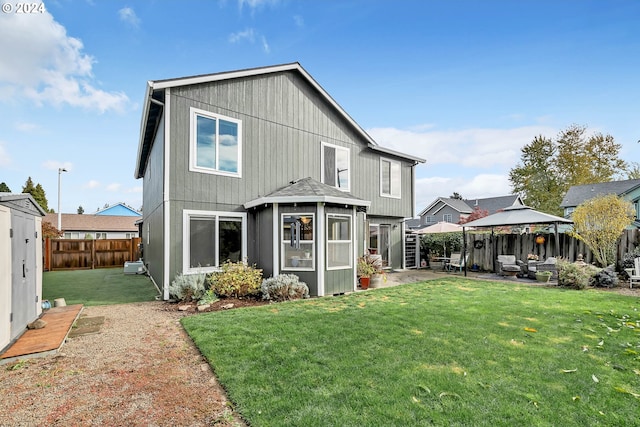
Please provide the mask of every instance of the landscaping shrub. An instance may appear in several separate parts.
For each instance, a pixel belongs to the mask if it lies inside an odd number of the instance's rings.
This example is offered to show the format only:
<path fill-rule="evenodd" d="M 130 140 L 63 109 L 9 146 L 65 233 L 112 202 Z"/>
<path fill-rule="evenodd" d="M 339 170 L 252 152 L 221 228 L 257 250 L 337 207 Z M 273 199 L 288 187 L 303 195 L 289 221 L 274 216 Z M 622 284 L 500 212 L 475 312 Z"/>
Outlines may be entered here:
<path fill-rule="evenodd" d="M 281 274 L 281 275 L 263 280 L 261 288 L 263 299 L 275 301 L 282 301 L 306 298 L 309 296 L 309 289 L 305 282 L 300 282 L 298 276 L 291 274 Z"/>
<path fill-rule="evenodd" d="M 221 267 L 221 271 L 211 274 L 209 281 L 209 287 L 217 295 L 222 298 L 229 297 L 234 297 L 239 298 L 259 295 L 262 278 L 262 270 L 255 267 L 255 265 L 249 265 L 244 262 L 234 262 L 226 261 Z"/>
<path fill-rule="evenodd" d="M 589 285 L 591 277 L 600 270 L 590 264 L 584 264 L 582 265 L 558 259 L 557 263 L 558 275 L 558 285 L 580 290 L 584 289 Z"/>
<path fill-rule="evenodd" d="M 612 265 L 599 271 L 590 278 L 589 285 L 596 287 L 601 287 L 612 288 L 618 285 L 618 279 L 617 274 L 614 269 Z"/>
<path fill-rule="evenodd" d="M 201 299 L 205 295 L 206 289 L 205 285 L 206 283 L 206 273 L 199 273 L 186 275 L 179 273 L 169 286 L 169 291 L 170 297 L 179 301 L 196 301 Z"/>
<path fill-rule="evenodd" d="M 626 269 L 635 268 L 634 261 L 636 257 L 640 257 L 640 246 L 637 246 L 632 252 L 628 252 L 624 254 L 622 258 L 619 262 L 619 270 L 621 273 L 623 278 L 626 280 L 629 278 L 629 274 L 624 270 Z"/>

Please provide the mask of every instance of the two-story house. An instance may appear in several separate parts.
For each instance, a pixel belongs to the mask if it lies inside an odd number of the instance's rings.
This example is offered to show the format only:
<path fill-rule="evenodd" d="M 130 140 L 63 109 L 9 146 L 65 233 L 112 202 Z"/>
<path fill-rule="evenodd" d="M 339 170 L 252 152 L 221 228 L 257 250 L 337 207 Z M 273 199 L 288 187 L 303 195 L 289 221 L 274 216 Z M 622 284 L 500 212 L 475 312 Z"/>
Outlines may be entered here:
<path fill-rule="evenodd" d="M 565 218 L 569 218 L 577 206 L 590 199 L 599 196 L 614 194 L 632 203 L 635 209 L 636 214 L 635 227 L 640 227 L 640 179 L 632 179 L 628 180 L 614 181 L 600 183 L 571 186 L 563 198 L 560 207 L 563 209 Z"/>
<path fill-rule="evenodd" d="M 296 274 L 309 285 L 311 295 L 329 295 L 356 290 L 356 258 L 371 248 L 382 255 L 384 264 L 391 268 L 403 268 L 404 219 L 414 215 L 415 166 L 425 160 L 380 147 L 297 62 L 275 66 L 148 82 L 144 102 L 135 178 L 143 178 L 143 213 L 142 236 L 145 263 L 149 272 L 168 298 L 168 286 L 178 273 L 213 272 L 226 260 L 244 260 L 262 269 L 265 277 L 286 273 Z"/>
<path fill-rule="evenodd" d="M 474 209 L 479 209 L 487 212 L 491 215 L 505 208 L 512 206 L 523 206 L 523 201 L 519 195 L 510 195 L 486 198 L 466 199 L 459 199 L 439 197 L 419 213 L 420 221 L 416 228 L 420 228 L 434 224 L 438 222 L 445 222 L 458 223 L 472 214 Z"/>

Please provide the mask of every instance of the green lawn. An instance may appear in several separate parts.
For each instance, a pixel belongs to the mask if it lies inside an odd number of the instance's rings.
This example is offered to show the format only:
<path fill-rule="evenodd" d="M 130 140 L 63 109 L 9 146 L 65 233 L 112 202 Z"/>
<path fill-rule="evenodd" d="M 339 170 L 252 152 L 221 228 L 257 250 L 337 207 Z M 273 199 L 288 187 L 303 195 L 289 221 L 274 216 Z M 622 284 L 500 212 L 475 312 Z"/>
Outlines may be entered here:
<path fill-rule="evenodd" d="M 53 302 L 56 298 L 64 298 L 67 305 L 82 303 L 86 306 L 116 304 L 147 301 L 153 301 L 158 293 L 150 279 L 144 275 L 125 275 L 122 268 L 63 271 L 46 272 L 43 275 L 43 299 Z"/>
<path fill-rule="evenodd" d="M 183 325 L 208 360 L 238 410 L 252 426 L 625 426 L 640 426 L 640 299 L 596 291 L 576 291 L 506 283 L 478 281 L 461 278 L 446 279 L 334 297 L 196 315 L 182 319 Z"/>

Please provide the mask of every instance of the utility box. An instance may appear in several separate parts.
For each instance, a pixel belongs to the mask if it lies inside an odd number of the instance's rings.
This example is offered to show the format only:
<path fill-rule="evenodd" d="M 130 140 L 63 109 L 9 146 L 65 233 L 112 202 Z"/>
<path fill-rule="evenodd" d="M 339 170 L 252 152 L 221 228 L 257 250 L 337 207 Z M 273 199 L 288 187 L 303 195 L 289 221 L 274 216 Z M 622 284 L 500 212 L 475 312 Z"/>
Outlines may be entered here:
<path fill-rule="evenodd" d="M 141 261 L 127 261 L 124 265 L 124 274 L 144 274 L 145 271 L 143 262 Z"/>

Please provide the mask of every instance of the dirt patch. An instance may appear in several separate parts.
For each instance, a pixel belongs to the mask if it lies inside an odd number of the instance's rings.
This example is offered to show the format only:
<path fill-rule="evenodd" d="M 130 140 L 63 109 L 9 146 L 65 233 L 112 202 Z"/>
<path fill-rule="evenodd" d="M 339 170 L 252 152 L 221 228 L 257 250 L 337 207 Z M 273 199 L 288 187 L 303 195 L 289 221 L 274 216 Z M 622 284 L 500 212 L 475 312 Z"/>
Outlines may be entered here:
<path fill-rule="evenodd" d="M 86 315 L 82 315 L 74 324 L 68 335 L 68 338 L 74 338 L 83 335 L 91 334 L 100 332 L 101 328 L 104 323 L 105 317 L 103 316 L 90 317 L 86 317 Z"/>
<path fill-rule="evenodd" d="M 84 308 L 83 313 L 93 321 L 102 316 L 104 320 L 99 333 L 68 338 L 58 355 L 37 359 L 22 360 L 0 367 L 0 388 L 3 392 L 0 408 L 0 425 L 98 426 L 124 426 L 139 425 L 150 426 L 245 426 L 242 420 L 235 415 L 224 391 L 217 381 L 212 371 L 179 323 L 183 313 L 166 308 L 170 305 L 163 302 L 149 302 Z"/>

